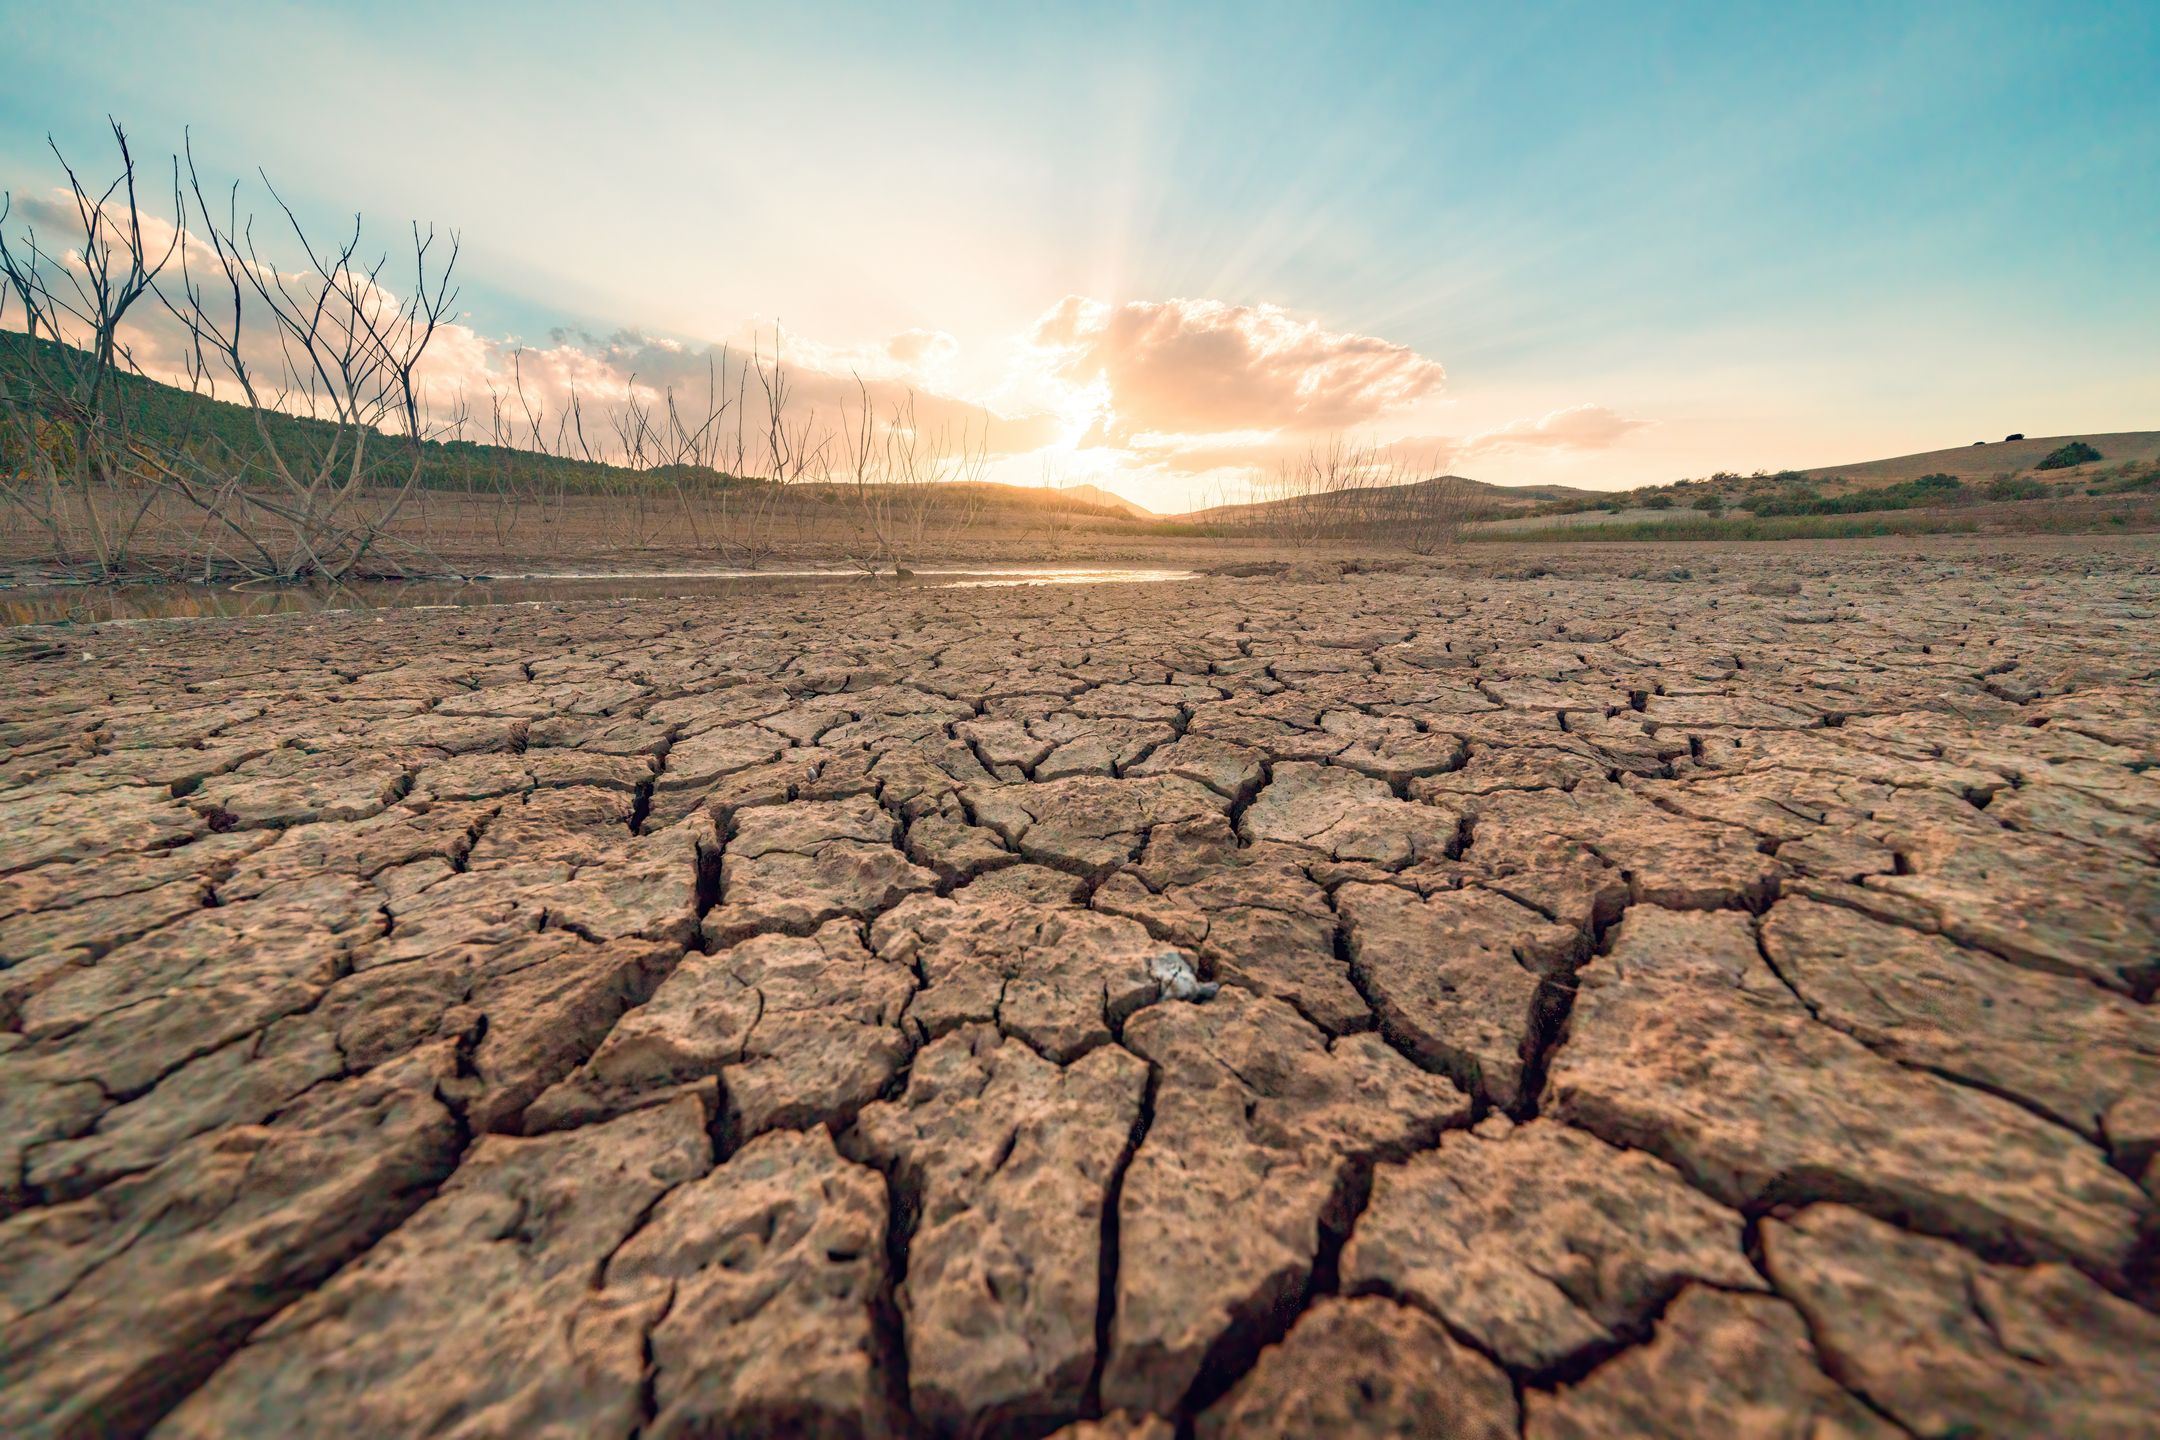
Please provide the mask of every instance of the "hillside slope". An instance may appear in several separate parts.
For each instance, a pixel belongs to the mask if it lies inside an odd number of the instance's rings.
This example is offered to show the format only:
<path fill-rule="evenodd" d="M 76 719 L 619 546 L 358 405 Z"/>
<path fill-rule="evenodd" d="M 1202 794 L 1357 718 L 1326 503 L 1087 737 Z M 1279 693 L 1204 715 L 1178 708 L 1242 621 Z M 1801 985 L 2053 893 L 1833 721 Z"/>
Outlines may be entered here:
<path fill-rule="evenodd" d="M 1842 480 L 1855 485 L 1870 486 L 1902 482 L 1935 473 L 1949 474 L 1968 481 L 2028 471 L 2055 449 L 2079 439 L 2099 450 L 2102 464 L 2160 461 L 2160 430 L 2038 437 L 1971 445 L 1853 463 L 1820 467 L 1800 472 L 1810 483 Z"/>
<path fill-rule="evenodd" d="M 1158 514 L 1114 492 L 1089 483 L 1079 483 L 1062 487 L 1059 492 L 1067 498 L 1084 504 L 1120 512 L 1134 519 L 1153 520 L 1163 518 Z"/>

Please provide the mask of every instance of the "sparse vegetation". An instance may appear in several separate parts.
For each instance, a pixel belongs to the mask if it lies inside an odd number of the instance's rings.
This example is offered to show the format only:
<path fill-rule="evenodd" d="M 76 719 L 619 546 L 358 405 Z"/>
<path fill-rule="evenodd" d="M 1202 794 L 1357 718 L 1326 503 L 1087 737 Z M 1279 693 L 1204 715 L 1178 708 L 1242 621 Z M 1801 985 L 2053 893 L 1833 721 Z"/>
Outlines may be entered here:
<path fill-rule="evenodd" d="M 1430 554 L 1451 545 L 1475 512 L 1469 487 L 1457 477 L 1430 473 L 1437 467 L 1406 458 L 1385 447 L 1335 435 L 1281 461 L 1257 484 L 1254 502 L 1214 507 L 1198 513 L 1197 521 L 1298 552 L 1326 544 L 1353 542 Z"/>
<path fill-rule="evenodd" d="M 2160 461 L 2153 461 L 2144 466 L 2126 464 L 2118 468 L 2112 475 L 2087 489 L 2087 495 L 2111 495 L 2160 488 Z"/>
<path fill-rule="evenodd" d="M 2065 469 L 2103 459 L 2101 452 L 2094 447 L 2082 441 L 2072 441 L 2052 451 L 2034 466 L 2035 470 L 2048 470 Z"/>
<path fill-rule="evenodd" d="M 1979 528 L 1972 519 L 1883 515 L 1871 516 L 1795 516 L 1772 519 L 1708 516 L 1521 530 L 1468 532 L 1467 540 L 1532 544 L 1607 541 L 1654 541 L 1835 539 L 1906 534 L 1969 533 Z"/>
<path fill-rule="evenodd" d="M 1757 518 L 1809 515 L 1845 515 L 1959 503 L 1968 497 L 1967 489 L 1959 478 L 1943 473 L 1932 473 L 1907 482 L 1831 496 L 1804 487 L 1785 494 L 1772 494 L 1750 498 L 1745 505 Z"/>
<path fill-rule="evenodd" d="M 2027 476 L 2001 476 L 1990 482 L 1986 490 L 1987 499 L 1995 501 L 2019 501 L 2039 498 L 2047 493 L 2047 486 Z"/>
<path fill-rule="evenodd" d="M 73 535 L 84 536 L 95 574 L 110 579 L 135 569 L 134 540 L 158 503 L 183 505 L 198 516 L 199 555 L 186 556 L 190 570 L 237 569 L 256 578 L 343 578 L 378 563 L 394 545 L 411 560 L 419 549 L 390 530 L 420 481 L 429 430 L 416 372 L 455 297 L 456 236 L 439 248 L 434 232 L 414 227 L 407 273 L 366 257 L 360 223 L 340 242 L 319 246 L 272 190 L 290 245 L 306 257 L 306 268 L 282 269 L 259 248 L 254 219 L 240 214 L 236 191 L 214 209 L 190 156 L 175 164 L 176 214 L 163 250 L 147 237 L 128 138 L 114 125 L 120 173 L 100 191 L 60 158 L 71 188 L 80 239 L 57 253 L 27 227 L 14 242 L 0 232 L 0 274 L 21 314 L 22 340 L 11 346 L 0 386 L 4 498 L 48 532 L 63 557 Z M 160 433 L 131 402 L 144 396 L 121 329 L 138 305 L 157 306 L 181 329 L 187 375 L 196 394 L 237 393 L 247 424 L 220 431 Z"/>

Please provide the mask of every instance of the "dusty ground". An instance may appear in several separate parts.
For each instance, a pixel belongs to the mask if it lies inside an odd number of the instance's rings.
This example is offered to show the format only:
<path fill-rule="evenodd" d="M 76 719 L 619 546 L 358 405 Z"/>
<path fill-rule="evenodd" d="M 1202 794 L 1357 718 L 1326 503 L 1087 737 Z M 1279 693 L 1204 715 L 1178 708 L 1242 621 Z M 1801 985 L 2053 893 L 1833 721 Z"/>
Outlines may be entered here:
<path fill-rule="evenodd" d="M 1570 553 L 1568 575 L 1451 573 L 1042 590 L 876 592 L 118 627 L 18 636 L 0 663 L 0 1377 L 0 1431 L 13 1435 L 769 1434 L 1076 1430 L 1097 1435 L 2148 1435 L 2160 1432 L 2155 1196 L 2160 1193 L 2160 574 L 2150 547 L 1902 545 L 1831 550 L 1655 550 L 1653 564 Z"/>

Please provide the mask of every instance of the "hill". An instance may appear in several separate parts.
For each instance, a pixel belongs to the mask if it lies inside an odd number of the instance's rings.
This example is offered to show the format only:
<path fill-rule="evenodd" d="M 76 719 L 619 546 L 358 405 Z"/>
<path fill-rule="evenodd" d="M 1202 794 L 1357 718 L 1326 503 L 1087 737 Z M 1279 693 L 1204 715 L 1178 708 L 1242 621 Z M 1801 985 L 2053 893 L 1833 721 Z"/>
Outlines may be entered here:
<path fill-rule="evenodd" d="M 1089 505 L 1122 513 L 1134 519 L 1153 520 L 1163 517 L 1113 492 L 1089 483 L 1080 483 L 1062 487 L 1059 492 L 1068 499 Z"/>
<path fill-rule="evenodd" d="M 1397 491 L 1448 484 L 1458 488 L 1469 513 L 1480 516 L 1503 515 L 1545 504 L 1590 501 L 1600 498 L 1600 492 L 1562 485 L 1508 486 L 1450 474 L 1413 482 L 1408 486 L 1388 487 Z M 1216 506 L 1176 517 L 1194 523 L 1239 526 L 1264 525 L 1270 515 L 1307 505 L 1306 499 L 1292 498 Z M 1323 506 L 1347 505 L 1371 498 L 1372 491 L 1319 499 Z"/>
<path fill-rule="evenodd" d="M 1800 471 L 1799 475 L 1819 488 L 1868 487 L 1905 482 L 1930 474 L 1949 474 L 1966 481 L 2027 473 L 2053 450 L 2079 439 L 2099 450 L 2102 459 L 2096 464 L 2147 463 L 2160 460 L 2160 430 L 2041 437 L 1985 443 Z"/>
<path fill-rule="evenodd" d="M 1566 485 L 1507 485 L 1460 477 L 1447 477 L 1455 480 L 1481 501 L 1506 506 L 1595 498 L 1602 492 Z"/>

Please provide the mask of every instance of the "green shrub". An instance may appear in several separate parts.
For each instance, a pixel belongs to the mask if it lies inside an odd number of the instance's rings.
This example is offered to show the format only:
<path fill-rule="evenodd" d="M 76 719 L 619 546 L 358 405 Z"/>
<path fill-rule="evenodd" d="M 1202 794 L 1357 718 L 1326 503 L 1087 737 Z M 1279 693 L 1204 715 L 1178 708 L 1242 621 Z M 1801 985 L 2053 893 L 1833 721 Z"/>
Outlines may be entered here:
<path fill-rule="evenodd" d="M 1758 516 L 1793 515 L 1821 513 L 1820 508 L 1824 503 L 1824 497 L 1812 487 L 1803 487 L 1784 494 L 1750 498 L 1745 507 Z"/>
<path fill-rule="evenodd" d="M 1795 517 L 1765 522 L 1745 517 L 1682 516 L 1677 518 L 1526 530 L 1470 531 L 1464 539 L 1522 544 L 1606 541 L 1771 540 L 1818 539 L 1941 533 L 1966 534 L 1978 530 L 1972 518 L 1935 512 L 1910 515 Z"/>
<path fill-rule="evenodd" d="M 2141 474 L 2126 466 L 2123 474 L 2088 489 L 2088 494 L 2118 494 L 2156 488 L 2160 488 L 2160 463 L 2156 463 Z"/>
<path fill-rule="evenodd" d="M 1671 496 L 1660 494 L 1646 497 L 1643 503 L 1644 507 L 1655 510 L 1663 510 L 1672 508 L 1674 502 Z"/>
<path fill-rule="evenodd" d="M 1963 503 L 1971 496 L 1960 478 L 1939 472 L 1892 485 L 1853 491 L 1830 498 L 1811 488 L 1801 488 L 1781 496 L 1774 496 L 1751 502 L 1749 507 L 1757 517 L 1811 515 L 1841 515 Z"/>
<path fill-rule="evenodd" d="M 2053 450 L 2034 467 L 2038 470 L 2052 470 L 2069 468 L 2101 459 L 2102 455 L 2096 448 L 2082 441 L 2073 441 Z"/>
<path fill-rule="evenodd" d="M 2047 487 L 2027 476 L 2009 476 L 1995 479 L 1987 488 L 1988 499 L 1999 501 L 2015 501 L 2039 498 L 2047 493 Z"/>

